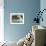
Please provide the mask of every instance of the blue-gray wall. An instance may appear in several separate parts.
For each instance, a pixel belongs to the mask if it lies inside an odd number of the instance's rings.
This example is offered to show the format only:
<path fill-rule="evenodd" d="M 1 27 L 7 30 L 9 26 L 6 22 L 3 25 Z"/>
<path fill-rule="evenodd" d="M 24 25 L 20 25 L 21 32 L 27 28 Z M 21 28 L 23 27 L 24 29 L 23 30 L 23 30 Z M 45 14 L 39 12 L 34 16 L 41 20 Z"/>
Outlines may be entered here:
<path fill-rule="evenodd" d="M 36 17 L 36 14 L 35 14 L 38 10 L 39 12 L 40 6 L 40 0 L 4 0 L 4 32 L 5 38 L 4 36 L 5 40 L 12 41 L 16 41 L 25 36 L 31 29 L 33 22 L 34 17 Z M 24 13 L 24 24 L 16 25 L 18 24 L 12 25 L 10 23 L 10 13 L 12 12 L 16 13 L 17 12 Z"/>

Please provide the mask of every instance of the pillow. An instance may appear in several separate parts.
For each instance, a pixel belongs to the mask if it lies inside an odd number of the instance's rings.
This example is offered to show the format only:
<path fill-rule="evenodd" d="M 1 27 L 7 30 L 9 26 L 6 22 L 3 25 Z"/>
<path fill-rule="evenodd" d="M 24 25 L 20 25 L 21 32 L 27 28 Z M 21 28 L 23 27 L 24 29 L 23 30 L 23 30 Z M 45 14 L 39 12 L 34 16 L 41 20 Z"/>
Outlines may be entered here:
<path fill-rule="evenodd" d="M 26 37 L 22 38 L 17 42 L 17 46 L 23 46 L 25 38 Z"/>
<path fill-rule="evenodd" d="M 31 45 L 33 42 L 33 36 L 30 31 L 26 36 L 24 42 L 23 46 L 31 46 Z"/>

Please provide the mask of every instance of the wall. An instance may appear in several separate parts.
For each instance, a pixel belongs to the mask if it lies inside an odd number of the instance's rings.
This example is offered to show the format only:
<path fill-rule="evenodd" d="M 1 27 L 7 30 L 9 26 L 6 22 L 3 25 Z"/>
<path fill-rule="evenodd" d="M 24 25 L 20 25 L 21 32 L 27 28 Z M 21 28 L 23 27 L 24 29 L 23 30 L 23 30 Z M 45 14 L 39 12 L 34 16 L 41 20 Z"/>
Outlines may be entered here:
<path fill-rule="evenodd" d="M 10 41 L 17 41 L 21 38 L 25 36 L 30 30 L 31 32 L 32 24 L 34 24 L 33 21 L 34 17 L 35 17 L 38 15 L 34 14 L 39 11 L 40 7 L 40 0 L 4 0 L 4 34 L 5 38 L 4 36 L 5 40 Z M 15 24 L 16 25 L 11 25 L 10 22 L 10 13 L 13 12 L 15 13 L 18 12 L 22 13 L 20 12 L 24 13 L 24 24 L 17 25 Z"/>
<path fill-rule="evenodd" d="M 4 10 L 3 6 L 4 6 L 3 0 L 0 0 L 0 42 L 4 41 Z"/>
<path fill-rule="evenodd" d="M 46 0 L 40 0 L 40 7 L 41 11 L 44 9 L 46 9 L 46 4 Z M 46 17 L 46 10 L 43 12 L 42 18 L 43 16 L 43 23 L 41 20 L 40 25 L 45 26 L 46 26 L 46 19 L 45 21 Z"/>
<path fill-rule="evenodd" d="M 43 26 L 46 27 L 46 11 L 45 10 L 42 16 L 44 20 L 43 20 L 43 22 L 42 21 L 40 21 L 40 25 L 42 25 Z M 40 0 L 40 10 L 46 9 L 46 0 Z M 46 44 L 46 40 L 45 40 L 45 44 Z M 45 35 L 46 36 L 46 35 Z M 46 37 L 45 38 L 46 38 Z"/>

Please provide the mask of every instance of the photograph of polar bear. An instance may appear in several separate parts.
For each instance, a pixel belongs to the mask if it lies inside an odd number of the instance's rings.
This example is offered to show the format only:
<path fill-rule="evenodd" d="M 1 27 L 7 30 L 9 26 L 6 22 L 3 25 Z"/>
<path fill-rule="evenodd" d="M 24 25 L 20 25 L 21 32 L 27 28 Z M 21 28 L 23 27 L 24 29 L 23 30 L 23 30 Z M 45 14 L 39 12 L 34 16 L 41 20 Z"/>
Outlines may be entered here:
<path fill-rule="evenodd" d="M 10 24 L 24 24 L 24 13 L 11 13 L 10 16 Z"/>

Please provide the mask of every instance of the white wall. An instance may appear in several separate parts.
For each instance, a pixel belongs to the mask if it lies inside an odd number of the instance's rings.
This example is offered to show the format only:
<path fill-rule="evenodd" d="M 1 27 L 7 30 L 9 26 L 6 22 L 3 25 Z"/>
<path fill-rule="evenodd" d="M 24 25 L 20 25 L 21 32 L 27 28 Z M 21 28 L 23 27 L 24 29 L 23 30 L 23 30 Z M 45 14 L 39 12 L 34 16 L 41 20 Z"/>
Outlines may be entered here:
<path fill-rule="evenodd" d="M 40 7 L 41 11 L 44 9 L 46 9 L 46 0 L 40 0 Z M 40 23 L 41 25 L 46 26 L 46 11 L 44 11 L 43 14 L 43 16 L 42 16 L 44 20 L 43 23 L 41 20 Z"/>
<path fill-rule="evenodd" d="M 0 1 L 0 42 L 4 41 L 4 9 L 3 6 L 4 8 L 4 3 L 3 2 L 5 1 L 1 0 Z"/>
<path fill-rule="evenodd" d="M 41 10 L 46 9 L 46 0 L 40 0 L 40 8 Z M 46 12 L 45 10 L 42 16 L 44 20 L 43 22 L 41 21 L 40 20 L 40 25 L 42 25 L 46 27 Z M 46 42 L 45 41 L 45 43 L 46 43 Z"/>

